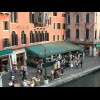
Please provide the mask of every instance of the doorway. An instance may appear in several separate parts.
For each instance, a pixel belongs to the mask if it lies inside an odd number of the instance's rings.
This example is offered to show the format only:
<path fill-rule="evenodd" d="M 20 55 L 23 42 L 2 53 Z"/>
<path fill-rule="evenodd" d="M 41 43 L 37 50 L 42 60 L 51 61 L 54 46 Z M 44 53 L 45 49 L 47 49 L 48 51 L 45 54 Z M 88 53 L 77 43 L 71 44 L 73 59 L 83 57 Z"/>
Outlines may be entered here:
<path fill-rule="evenodd" d="M 17 56 L 17 65 L 19 62 L 21 66 L 24 65 L 24 59 L 25 55 L 24 57 L 25 54 L 23 53 L 19 53 L 21 54 L 17 54 L 16 58 Z"/>

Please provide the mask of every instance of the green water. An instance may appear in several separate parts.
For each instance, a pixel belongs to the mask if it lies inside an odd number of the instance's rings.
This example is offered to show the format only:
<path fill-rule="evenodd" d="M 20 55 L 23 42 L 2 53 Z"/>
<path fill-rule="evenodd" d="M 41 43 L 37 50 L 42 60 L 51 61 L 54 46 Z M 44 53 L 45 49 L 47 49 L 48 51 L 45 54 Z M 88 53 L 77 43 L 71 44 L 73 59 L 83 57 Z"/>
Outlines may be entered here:
<path fill-rule="evenodd" d="M 57 86 L 58 87 L 100 87 L 100 70 L 93 72 L 87 75 L 80 78 L 74 80 L 70 82 Z"/>

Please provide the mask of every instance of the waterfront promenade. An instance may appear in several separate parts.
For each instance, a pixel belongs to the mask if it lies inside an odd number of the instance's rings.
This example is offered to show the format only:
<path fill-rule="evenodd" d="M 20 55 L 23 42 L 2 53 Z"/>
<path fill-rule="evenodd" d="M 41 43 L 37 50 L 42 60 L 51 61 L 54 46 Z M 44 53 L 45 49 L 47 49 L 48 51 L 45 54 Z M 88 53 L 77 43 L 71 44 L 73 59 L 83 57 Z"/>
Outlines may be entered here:
<path fill-rule="evenodd" d="M 60 84 L 65 81 L 65 82 L 68 81 L 72 80 L 74 76 L 74 78 L 76 78 L 83 75 L 84 74 L 88 73 L 88 72 L 93 70 L 94 68 L 97 69 L 95 68 L 100 68 L 99 64 L 100 66 L 100 57 L 85 57 L 83 60 L 83 68 L 81 69 L 82 68 L 76 69 L 74 69 L 70 70 L 70 68 L 66 69 L 65 68 L 64 75 L 59 77 L 61 78 L 60 79 L 54 80 L 47 85 L 40 86 L 43 87 L 51 87 L 55 86 L 55 85 L 60 83 Z M 10 74 L 9 73 L 5 75 L 3 75 L 3 86 L 6 87 L 7 87 L 9 82 Z M 34 74 L 35 76 L 36 70 L 36 69 L 29 67 L 28 70 L 28 74 L 27 78 L 30 79 L 31 79 Z M 22 80 L 22 77 L 20 75 L 19 69 L 17 73 L 15 73 L 15 76 L 20 84 L 21 84 Z M 48 70 L 47 71 L 48 75 L 50 75 L 51 69 L 54 67 L 50 67 L 46 69 Z M 43 73 L 44 75 L 44 70 Z"/>

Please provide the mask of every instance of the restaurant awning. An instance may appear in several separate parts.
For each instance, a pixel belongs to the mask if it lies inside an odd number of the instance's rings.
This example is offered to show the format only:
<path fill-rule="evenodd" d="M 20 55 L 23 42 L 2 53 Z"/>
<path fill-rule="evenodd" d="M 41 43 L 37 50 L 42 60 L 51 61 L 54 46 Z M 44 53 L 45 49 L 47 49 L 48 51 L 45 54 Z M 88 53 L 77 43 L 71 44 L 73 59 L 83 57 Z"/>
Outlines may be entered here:
<path fill-rule="evenodd" d="M 10 49 L 8 50 L 4 50 L 0 51 L 0 56 L 7 55 L 12 53 L 12 50 Z"/>
<path fill-rule="evenodd" d="M 44 57 L 45 55 L 45 47 L 46 49 L 46 56 L 49 56 L 59 54 L 68 52 L 77 50 L 81 50 L 81 47 L 77 45 L 67 41 L 58 41 L 60 42 L 56 42 L 44 44 L 36 45 L 37 46 L 26 47 L 26 51 L 29 52 L 31 52 L 34 56 L 35 57 Z"/>
<path fill-rule="evenodd" d="M 100 42 L 98 42 L 96 46 L 99 47 L 100 47 Z"/>

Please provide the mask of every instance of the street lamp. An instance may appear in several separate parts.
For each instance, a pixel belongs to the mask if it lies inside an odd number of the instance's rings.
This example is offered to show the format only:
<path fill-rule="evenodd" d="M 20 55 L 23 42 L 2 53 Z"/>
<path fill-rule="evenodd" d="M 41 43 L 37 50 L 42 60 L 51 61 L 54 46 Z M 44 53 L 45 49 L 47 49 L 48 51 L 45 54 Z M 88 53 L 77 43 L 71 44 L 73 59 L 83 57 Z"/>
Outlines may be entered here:
<path fill-rule="evenodd" d="M 46 48 L 44 48 L 45 56 L 44 62 L 45 64 L 44 63 L 45 71 L 45 84 L 48 84 L 47 74 L 46 63 Z"/>

